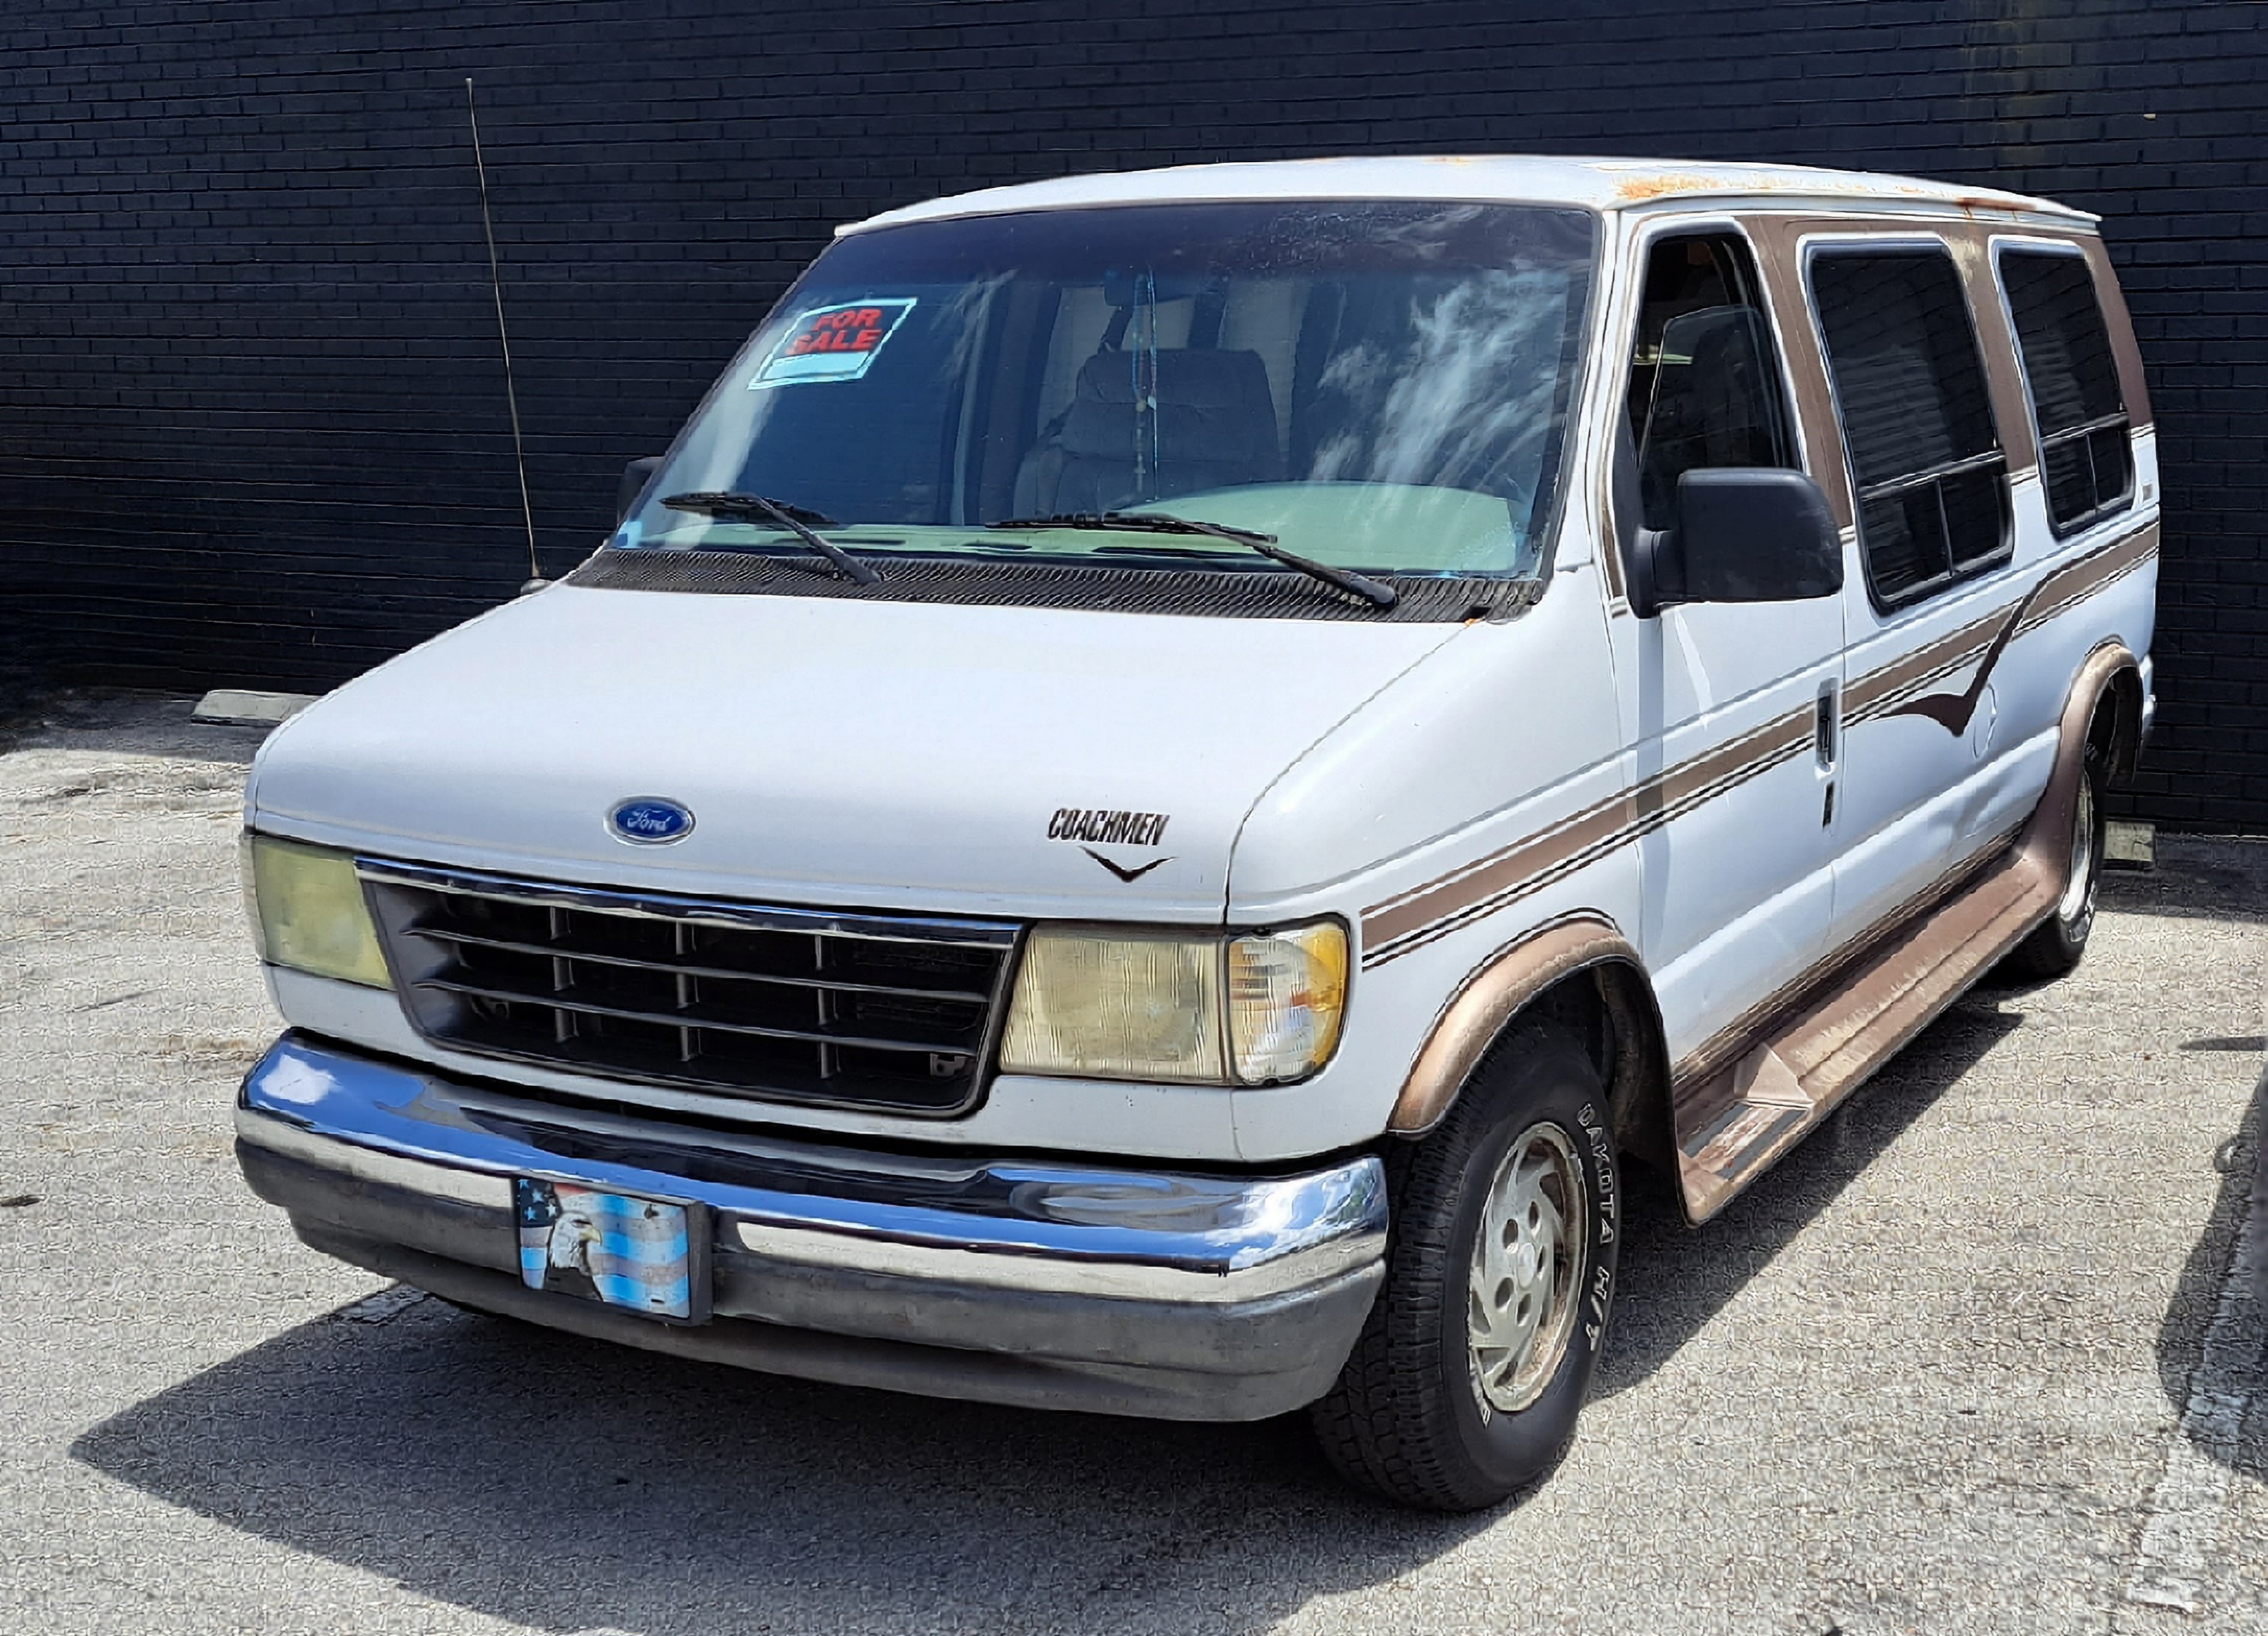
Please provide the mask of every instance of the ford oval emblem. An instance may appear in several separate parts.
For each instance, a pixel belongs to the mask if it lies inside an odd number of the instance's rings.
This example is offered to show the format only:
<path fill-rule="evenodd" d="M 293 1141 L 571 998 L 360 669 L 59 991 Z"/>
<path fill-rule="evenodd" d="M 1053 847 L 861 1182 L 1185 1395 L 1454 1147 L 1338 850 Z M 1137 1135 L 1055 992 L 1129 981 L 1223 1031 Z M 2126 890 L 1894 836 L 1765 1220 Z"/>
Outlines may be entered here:
<path fill-rule="evenodd" d="M 639 845 L 664 845 L 679 841 L 691 833 L 695 825 L 694 813 L 683 804 L 666 798 L 650 796 L 628 799 L 615 805 L 608 815 L 608 830 L 619 840 Z"/>

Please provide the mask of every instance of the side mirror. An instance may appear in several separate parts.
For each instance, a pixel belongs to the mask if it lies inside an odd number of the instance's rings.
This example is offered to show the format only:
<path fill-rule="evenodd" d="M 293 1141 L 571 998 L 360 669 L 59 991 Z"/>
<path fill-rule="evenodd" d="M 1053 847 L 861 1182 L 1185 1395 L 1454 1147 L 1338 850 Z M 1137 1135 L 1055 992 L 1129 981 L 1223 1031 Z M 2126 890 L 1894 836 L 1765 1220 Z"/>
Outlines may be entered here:
<path fill-rule="evenodd" d="M 1770 602 L 1829 598 L 1840 593 L 1845 577 L 1839 533 L 1820 487 L 1803 473 L 1773 468 L 1727 467 L 1688 469 L 1678 480 L 1675 528 L 1666 531 L 1640 531 L 1634 554 L 1631 605 L 1639 617 L 1651 617 L 1664 607 L 1679 604 Z"/>
<path fill-rule="evenodd" d="M 641 494 L 666 457 L 655 456 L 632 459 L 625 467 L 618 488 L 615 504 L 615 526 L 619 526 L 635 507 Z"/>

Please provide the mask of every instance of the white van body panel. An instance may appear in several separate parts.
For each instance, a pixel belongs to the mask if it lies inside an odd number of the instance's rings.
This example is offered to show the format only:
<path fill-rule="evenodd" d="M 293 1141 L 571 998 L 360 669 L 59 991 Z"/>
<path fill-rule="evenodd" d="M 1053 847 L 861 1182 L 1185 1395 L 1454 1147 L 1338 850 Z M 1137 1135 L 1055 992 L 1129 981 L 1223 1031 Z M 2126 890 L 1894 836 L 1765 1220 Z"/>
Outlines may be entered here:
<path fill-rule="evenodd" d="M 2007 700 L 1989 681 L 1966 730 L 1957 736 L 1927 715 L 1861 715 L 1846 725 L 1845 816 L 1852 829 L 1852 846 L 1843 864 L 1837 922 L 1846 936 L 1865 929 L 1996 838 L 1976 825 L 1989 815 L 1972 797 L 1972 787 L 1997 769 L 2006 751 L 2051 731 L 2062 706 L 2060 691 L 2051 704 L 2043 687 Z M 2024 506 L 2017 496 L 2018 554 L 2007 567 L 1896 614 L 1883 617 L 1871 606 L 1863 572 L 1846 579 L 1844 606 L 1853 634 L 1849 664 L 1853 678 L 1863 678 L 1970 627 L 1981 627 L 1976 645 L 1981 648 L 1994 618 L 2005 618 L 2040 570 L 2022 548 Z M 1966 688 L 1977 666 L 1973 660 L 1936 685 L 1956 694 Z M 2035 801 L 2047 779 L 2043 766 L 2029 794 Z M 2078 656 L 2074 655 L 2064 675 L 2076 673 Z"/>
<path fill-rule="evenodd" d="M 1815 965 L 1828 949 L 1834 916 L 1836 858 L 1843 829 L 1830 804 L 1839 767 L 1815 750 L 1821 698 L 1831 708 L 1842 679 L 1845 636 L 1842 610 L 1832 601 L 1672 605 L 1640 620 L 1621 596 L 1609 596 L 1608 624 L 1620 682 L 1621 734 L 1634 748 L 1637 781 L 1659 784 L 1664 801 L 1656 823 L 1637 839 L 1645 908 L 1632 927 L 1648 967 L 1673 1061 L 1735 1020 L 1744 1009 Z M 1631 356 L 1648 253 L 1663 238 L 1721 235 L 1755 249 L 1737 212 L 1670 208 L 1621 212 L 1611 318 L 1602 357 L 1609 421 L 1622 419 L 1623 362 Z M 1708 778 L 1697 770 L 1745 740 L 1753 750 Z M 1757 296 L 1775 330 L 1804 316 L 1778 312 L 1764 290 Z M 1808 454 L 1800 417 L 1790 415 L 1789 435 L 1799 454 Z M 1596 486 L 1602 516 L 1615 514 L 1611 484 Z M 1775 357 L 1775 386 L 1788 398 L 1785 356 Z M 1844 540 L 1847 576 L 1853 550 Z"/>
<path fill-rule="evenodd" d="M 254 826 L 317 843 L 506 873 L 766 900 L 987 915 L 1219 923 L 1237 827 L 1275 775 L 1381 688 L 1459 632 L 1455 625 L 1152 617 L 1074 611 L 600 591 L 559 585 L 519 601 L 364 678 L 298 717 L 259 770 L 252 796 Z M 1160 813 L 1169 818 L 1158 847 L 1093 848 L 1129 866 L 1170 859 L 1126 883 L 1075 842 L 1048 838 L 1052 814 L 1065 808 Z M 697 816 L 692 834 L 667 847 L 630 846 L 609 834 L 605 819 L 615 803 L 650 795 L 681 801 Z"/>
<path fill-rule="evenodd" d="M 2143 460 L 2137 439 L 2136 504 L 2058 542 L 2048 526 L 2043 488 L 2035 473 L 2010 485 L 2017 547 L 2008 566 L 1897 615 L 1884 616 L 1871 606 L 1861 578 L 1847 583 L 1845 607 L 1854 634 L 1848 665 L 1855 685 L 1939 642 L 1956 649 L 1928 692 L 1977 698 L 1972 715 L 1960 735 L 1925 715 L 1863 711 L 1846 726 L 1846 814 L 1856 832 L 1840 868 L 1837 917 L 1838 938 L 1857 937 L 2007 836 L 2027 816 L 2048 783 L 2055 731 L 2072 685 L 2089 651 L 2110 638 L 2146 655 L 2154 621 L 2157 556 L 2123 561 L 2158 529 L 2158 504 L 2138 498 L 2156 489 L 2154 462 Z M 1997 658 L 1991 648 L 2011 627 Z"/>
<path fill-rule="evenodd" d="M 1634 924 L 1638 907 L 1636 854 L 1624 846 L 1540 882 L 1521 869 L 1492 882 L 1489 861 L 1518 855 L 1521 844 L 1611 800 L 1628 787 L 1629 757 L 1615 750 L 1615 679 L 1602 627 L 1598 573 L 1581 558 L 1559 569 L 1541 604 L 1506 624 L 1477 624 L 1389 686 L 1284 774 L 1263 796 L 1247 821 L 1232 869 L 1231 922 L 1256 925 L 1339 913 L 1355 928 L 1358 966 L 1348 1003 L 1351 1023 L 1336 1057 L 1317 1075 L 1299 1084 L 1234 1092 L 1239 1151 L 1249 1162 L 1291 1158 L 1364 1141 L 1381 1127 L 1447 998 L 1527 928 L 1580 910 Z"/>
<path fill-rule="evenodd" d="M 1671 606 L 1653 620 L 1616 620 L 1639 781 L 1661 780 L 1661 822 L 1638 839 L 1646 901 L 1638 943 L 1649 965 L 1674 1059 L 1818 961 L 1825 950 L 1833 913 L 1837 827 L 1829 821 L 1825 795 L 1833 770 L 1815 753 L 1815 715 L 1822 695 L 1831 699 L 1842 679 L 1842 614 L 1831 599 L 1804 604 Z"/>
<path fill-rule="evenodd" d="M 1230 919 L 1241 923 L 1290 918 L 1351 891 L 1366 904 L 1436 872 L 1432 859 L 1489 851 L 1493 836 L 1530 834 L 1584 791 L 1587 771 L 1617 759 L 1614 674 L 1602 635 L 1594 575 L 1583 568 L 1557 574 L 1542 602 L 1509 621 L 1473 623 L 1321 738 L 1263 791 L 1243 822 L 1230 875 Z"/>

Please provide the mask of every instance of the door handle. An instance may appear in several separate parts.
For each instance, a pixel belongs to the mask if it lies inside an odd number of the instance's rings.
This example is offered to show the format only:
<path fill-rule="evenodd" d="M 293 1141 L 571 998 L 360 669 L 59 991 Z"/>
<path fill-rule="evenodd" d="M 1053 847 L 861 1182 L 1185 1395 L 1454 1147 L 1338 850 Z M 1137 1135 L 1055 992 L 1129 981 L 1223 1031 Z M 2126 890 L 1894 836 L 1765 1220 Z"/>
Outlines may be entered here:
<path fill-rule="evenodd" d="M 1831 827 L 1835 812 L 1837 758 L 1839 754 L 1839 687 L 1832 679 L 1822 684 L 1815 701 L 1815 750 L 1822 781 L 1822 827 Z"/>

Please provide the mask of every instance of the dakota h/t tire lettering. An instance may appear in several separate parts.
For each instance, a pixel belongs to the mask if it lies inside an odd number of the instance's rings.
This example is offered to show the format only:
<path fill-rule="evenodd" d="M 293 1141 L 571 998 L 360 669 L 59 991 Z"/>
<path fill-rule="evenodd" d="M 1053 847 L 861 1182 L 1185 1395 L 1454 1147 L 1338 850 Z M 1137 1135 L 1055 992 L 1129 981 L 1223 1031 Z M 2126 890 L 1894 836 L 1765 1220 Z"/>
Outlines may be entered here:
<path fill-rule="evenodd" d="M 1393 1500 L 1430 1509 L 1465 1512 L 1497 1504 L 1548 1477 L 1567 1451 L 1609 1325 L 1621 1226 L 1616 1158 L 1596 1068 L 1565 1031 L 1540 1022 L 1517 1028 L 1493 1047 L 1440 1125 L 1423 1141 L 1388 1155 L 1393 1198 L 1386 1283 L 1337 1383 L 1310 1412 L 1323 1451 L 1346 1478 Z"/>

